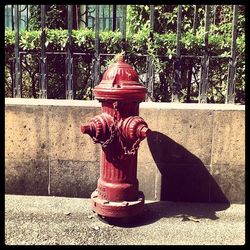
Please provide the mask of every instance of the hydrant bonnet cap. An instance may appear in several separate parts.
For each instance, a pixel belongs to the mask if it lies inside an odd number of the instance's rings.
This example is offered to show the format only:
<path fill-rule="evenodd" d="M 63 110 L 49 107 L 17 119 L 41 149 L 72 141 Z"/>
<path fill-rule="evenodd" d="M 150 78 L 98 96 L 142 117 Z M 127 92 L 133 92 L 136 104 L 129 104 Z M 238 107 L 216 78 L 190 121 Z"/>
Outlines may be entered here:
<path fill-rule="evenodd" d="M 104 72 L 103 77 L 99 85 L 95 87 L 93 91 L 96 98 L 101 100 L 105 99 L 122 100 L 143 101 L 146 96 L 147 90 L 139 81 L 138 75 L 136 71 L 132 67 L 132 66 L 124 62 L 124 58 L 120 57 L 117 62 L 113 64 Z"/>

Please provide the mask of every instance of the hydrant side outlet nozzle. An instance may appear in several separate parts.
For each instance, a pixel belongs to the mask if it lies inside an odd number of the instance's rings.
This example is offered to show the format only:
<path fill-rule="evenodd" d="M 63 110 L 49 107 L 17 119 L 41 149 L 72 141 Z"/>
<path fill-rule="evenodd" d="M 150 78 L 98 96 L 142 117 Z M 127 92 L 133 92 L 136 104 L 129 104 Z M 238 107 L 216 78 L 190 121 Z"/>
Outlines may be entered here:
<path fill-rule="evenodd" d="M 144 119 L 138 116 L 131 116 L 122 121 L 121 127 L 122 133 L 124 138 L 128 139 L 133 140 L 141 139 L 142 140 L 150 133 L 150 129 L 148 128 L 147 124 L 144 120 Z"/>
<path fill-rule="evenodd" d="M 89 134 L 95 143 L 100 143 L 102 147 L 100 161 L 100 176 L 97 183 L 97 189 L 91 194 L 92 210 L 101 216 L 118 218 L 136 215 L 142 211 L 144 206 L 144 194 L 139 189 L 139 183 L 137 177 L 137 155 L 140 142 L 149 135 L 150 131 L 146 122 L 139 115 L 139 103 L 145 99 L 147 90 L 138 80 L 138 75 L 134 69 L 120 58 L 116 63 L 112 64 L 104 74 L 100 84 L 95 87 L 93 91 L 96 99 L 100 101 L 102 105 L 102 114 L 96 116 L 91 119 L 88 124 L 81 126 L 81 132 Z"/>
<path fill-rule="evenodd" d="M 147 126 L 143 125 L 142 124 L 140 128 L 138 128 L 138 137 L 141 138 L 145 138 L 149 135 L 151 131 Z"/>
<path fill-rule="evenodd" d="M 87 124 L 89 125 L 81 125 L 81 128 L 80 129 L 82 133 L 85 133 L 91 135 L 92 133 L 91 125 Z"/>
<path fill-rule="evenodd" d="M 100 114 L 102 115 L 98 115 L 94 117 L 90 120 L 89 124 L 85 125 L 81 125 L 81 129 L 80 127 L 82 133 L 85 133 L 92 137 L 95 143 L 99 143 L 102 144 L 106 141 L 107 141 L 111 133 L 109 130 L 111 123 L 112 125 L 113 119 L 110 115 L 109 115 L 105 113 Z"/>

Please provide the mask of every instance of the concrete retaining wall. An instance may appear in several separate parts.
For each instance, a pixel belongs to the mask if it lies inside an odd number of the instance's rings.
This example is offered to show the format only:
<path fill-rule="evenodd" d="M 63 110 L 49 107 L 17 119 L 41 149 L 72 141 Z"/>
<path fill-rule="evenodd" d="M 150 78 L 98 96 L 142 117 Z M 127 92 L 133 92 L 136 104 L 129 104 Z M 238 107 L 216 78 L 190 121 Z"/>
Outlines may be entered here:
<path fill-rule="evenodd" d="M 141 143 L 138 156 L 138 176 L 140 188 L 144 193 L 147 199 L 160 200 L 200 202 L 220 202 L 245 203 L 245 106 L 217 104 L 181 104 L 144 102 L 140 104 L 140 114 L 147 122 L 152 131 L 151 135 Z M 80 133 L 80 125 L 87 122 L 95 115 L 100 114 L 100 104 L 96 101 L 58 100 L 17 99 L 5 98 L 5 192 L 9 194 L 22 194 L 68 196 L 73 197 L 90 197 L 91 192 L 95 189 L 99 173 L 99 163 L 100 145 L 94 144 L 89 136 Z"/>

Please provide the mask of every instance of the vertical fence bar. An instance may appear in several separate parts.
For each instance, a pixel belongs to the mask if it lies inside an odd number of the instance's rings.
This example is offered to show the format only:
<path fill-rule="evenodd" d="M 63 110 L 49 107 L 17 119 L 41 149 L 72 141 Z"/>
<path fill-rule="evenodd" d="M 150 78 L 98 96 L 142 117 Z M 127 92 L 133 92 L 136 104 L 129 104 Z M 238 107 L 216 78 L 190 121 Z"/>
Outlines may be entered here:
<path fill-rule="evenodd" d="M 29 27 L 28 25 L 29 17 L 29 5 L 26 5 L 27 10 L 25 11 L 27 12 L 26 15 L 26 28 L 28 31 Z"/>
<path fill-rule="evenodd" d="M 122 8 L 122 16 L 123 20 L 122 33 L 122 48 L 125 53 L 126 53 L 126 9 L 127 5 L 123 5 Z"/>
<path fill-rule="evenodd" d="M 196 4 L 194 7 L 194 16 L 193 29 L 193 33 L 196 34 L 196 30 L 198 21 L 198 8 Z"/>
<path fill-rule="evenodd" d="M 186 102 L 189 103 L 191 102 L 191 88 L 192 74 L 193 66 L 194 64 L 192 60 L 188 60 L 188 64 L 187 81 L 187 91 Z M 196 5 L 194 5 L 194 12 L 193 29 L 193 33 L 195 36 L 197 27 L 198 19 L 198 6 Z"/>
<path fill-rule="evenodd" d="M 174 82 L 172 88 L 172 102 L 179 102 L 179 96 L 181 87 L 180 84 L 181 73 L 180 66 L 180 51 L 181 47 L 180 43 L 181 35 L 181 18 L 182 6 L 180 5 L 178 5 L 177 24 L 177 37 L 176 44 L 177 42 L 176 49 L 176 58 L 174 64 Z"/>
<path fill-rule="evenodd" d="M 231 57 L 229 63 L 228 71 L 227 88 L 226 99 L 226 103 L 234 103 L 235 101 L 235 87 L 236 69 L 236 65 L 237 61 L 236 54 L 236 46 L 237 32 L 238 12 L 238 5 L 234 5 L 233 8 L 233 23 L 232 34 L 231 53 Z"/>
<path fill-rule="evenodd" d="M 186 102 L 189 103 L 190 103 L 191 99 L 190 97 L 191 93 L 191 87 L 192 73 L 192 69 L 193 65 L 191 61 L 190 63 L 190 61 L 188 58 L 188 63 L 187 78 L 187 91 Z"/>
<path fill-rule="evenodd" d="M 14 97 L 15 81 L 15 55 L 13 59 L 12 57 L 11 68 L 11 78 L 12 86 L 11 84 L 12 88 L 11 90 L 12 94 L 12 97 Z M 14 6 L 16 5 L 11 5 L 11 14 L 12 30 L 13 32 L 15 29 L 14 14 L 14 8 L 15 8 Z"/>
<path fill-rule="evenodd" d="M 110 12 L 111 10 L 110 5 L 108 5 L 109 9 L 108 19 L 109 21 L 109 31 L 111 28 L 111 19 Z"/>
<path fill-rule="evenodd" d="M 13 97 L 18 97 L 19 99 L 22 95 L 21 90 L 21 66 L 20 62 L 19 45 L 19 22 L 20 18 L 19 5 L 14 5 L 14 21 L 15 39 L 15 45 L 14 52 L 15 50 L 14 65 L 14 80 L 13 93 Z"/>
<path fill-rule="evenodd" d="M 66 68 L 66 80 L 65 78 L 66 84 L 66 99 L 73 99 L 74 95 L 73 94 L 73 62 L 72 43 L 72 37 L 73 19 L 73 6 L 71 5 L 67 5 L 67 9 L 68 31 L 68 38 L 67 49 Z"/>
<path fill-rule="evenodd" d="M 209 17 L 210 7 L 209 5 L 205 5 L 205 32 L 204 41 L 205 45 L 204 50 L 204 54 L 201 63 L 201 73 L 199 89 L 199 103 L 207 103 L 207 99 L 208 81 L 209 61 L 208 48 L 208 41 L 209 23 Z"/>
<path fill-rule="evenodd" d="M 115 5 L 113 5 L 113 31 L 117 30 L 116 29 L 116 12 L 117 6 Z"/>
<path fill-rule="evenodd" d="M 100 29 L 99 24 L 99 5 L 96 5 L 96 9 L 95 22 L 95 55 L 96 59 L 95 82 L 95 87 L 99 82 L 99 77 L 100 71 L 99 69 L 100 59 L 99 42 L 100 44 L 99 37 L 99 33 Z"/>
<path fill-rule="evenodd" d="M 104 13 L 105 9 L 105 5 L 103 5 L 102 8 L 102 17 L 103 27 L 102 29 L 104 32 L 105 28 L 105 11 Z"/>
<path fill-rule="evenodd" d="M 214 8 L 213 13 L 214 11 L 213 16 L 213 23 L 215 26 L 216 22 L 216 13 L 217 5 L 214 5 Z"/>
<path fill-rule="evenodd" d="M 86 4 L 86 14 L 84 15 L 85 21 L 85 28 L 88 27 L 88 9 L 89 9 Z M 81 5 L 80 4 L 80 6 L 81 6 Z"/>
<path fill-rule="evenodd" d="M 11 19 L 12 23 L 12 30 L 14 30 L 14 24 L 15 26 L 14 21 L 14 5 L 11 5 L 12 11 L 11 13 L 12 17 Z"/>
<path fill-rule="evenodd" d="M 148 62 L 146 82 L 147 80 L 148 98 L 148 99 L 152 101 L 153 99 L 153 95 L 154 95 L 153 91 L 154 83 L 154 66 L 153 61 L 151 57 L 152 56 L 148 56 L 147 60 Z M 150 5 L 150 39 L 153 43 L 154 37 L 153 35 L 154 31 L 154 15 L 155 7 L 154 5 Z"/>
<path fill-rule="evenodd" d="M 99 40 L 99 5 L 95 5 L 95 41 L 95 51 L 93 63 L 93 79 L 91 87 L 92 90 L 99 82 L 100 78 L 100 65 Z M 94 97 L 92 92 L 92 94 L 92 100 Z"/>
<path fill-rule="evenodd" d="M 155 6 L 154 5 L 150 5 L 150 26 L 152 33 L 154 30 L 154 20 L 155 22 L 154 17 Z"/>
<path fill-rule="evenodd" d="M 79 30 L 80 28 L 80 5 L 75 5 L 75 10 L 76 8 L 75 12 L 76 10 L 75 14 L 76 12 L 76 29 Z"/>
<path fill-rule="evenodd" d="M 45 27 L 45 5 L 41 5 L 41 27 L 42 31 L 41 36 L 41 48 L 40 67 L 40 76 L 39 93 L 39 98 L 47 99 L 47 61 L 45 44 L 46 40 Z"/>

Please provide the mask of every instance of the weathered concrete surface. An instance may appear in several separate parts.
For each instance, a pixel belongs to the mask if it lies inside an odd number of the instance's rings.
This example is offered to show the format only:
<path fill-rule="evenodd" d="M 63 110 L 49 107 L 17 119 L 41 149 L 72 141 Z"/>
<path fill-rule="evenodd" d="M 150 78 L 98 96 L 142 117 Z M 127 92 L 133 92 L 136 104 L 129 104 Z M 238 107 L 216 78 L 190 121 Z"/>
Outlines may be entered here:
<path fill-rule="evenodd" d="M 48 189 L 50 176 L 49 171 L 49 161 L 45 159 L 29 159 L 25 158 L 15 159 L 6 158 L 5 161 L 5 193 L 22 194 L 28 194 L 33 195 L 31 194 L 43 195 L 48 193 Z"/>
<path fill-rule="evenodd" d="M 49 127 L 49 118 L 48 114 L 49 106 L 27 105 L 29 106 L 21 105 L 16 106 L 11 104 L 10 106 L 6 106 L 5 121 L 5 157 L 8 159 L 43 159 L 47 158 L 50 148 L 50 141 L 49 135 L 50 129 L 44 129 Z"/>
<path fill-rule="evenodd" d="M 5 244 L 8 245 L 241 245 L 245 244 L 245 205 L 236 204 L 229 206 L 225 204 L 183 203 L 177 202 L 157 202 L 147 201 L 144 211 L 138 218 L 138 220 L 124 225 L 112 225 L 104 223 L 97 218 L 90 208 L 90 200 L 77 198 L 6 195 L 5 198 Z"/>
<path fill-rule="evenodd" d="M 147 122 L 152 131 L 151 135 L 141 143 L 138 155 L 138 176 L 140 188 L 144 193 L 147 199 L 156 200 L 208 202 L 222 202 L 245 203 L 245 106 L 237 105 L 211 104 L 182 104 L 145 102 L 140 104 L 140 114 Z M 99 165 L 100 145 L 94 144 L 89 136 L 80 134 L 80 125 L 87 122 L 95 115 L 100 113 L 100 104 L 96 101 L 17 99 L 5 98 L 5 181 L 6 193 L 13 194 L 29 194 L 83 197 L 88 198 L 95 187 L 99 174 Z"/>
<path fill-rule="evenodd" d="M 96 185 L 99 175 L 99 168 L 98 166 L 99 162 L 91 161 L 86 162 L 80 161 L 51 160 L 50 165 L 50 179 L 49 194 L 55 196 L 64 194 L 64 196 L 73 197 L 90 197 L 91 193 L 96 189 Z"/>

